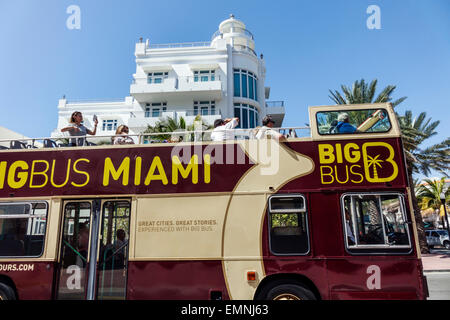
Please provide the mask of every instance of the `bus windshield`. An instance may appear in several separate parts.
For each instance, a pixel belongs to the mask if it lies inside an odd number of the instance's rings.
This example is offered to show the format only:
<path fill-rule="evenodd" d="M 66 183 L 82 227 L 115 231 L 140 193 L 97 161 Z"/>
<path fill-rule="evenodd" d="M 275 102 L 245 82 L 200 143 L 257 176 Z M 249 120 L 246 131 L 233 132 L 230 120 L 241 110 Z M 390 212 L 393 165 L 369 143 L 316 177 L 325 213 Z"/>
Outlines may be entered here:
<path fill-rule="evenodd" d="M 368 133 L 383 133 L 388 132 L 391 128 L 391 122 L 385 109 L 366 109 L 364 110 L 342 110 L 317 112 L 317 122 L 319 134 L 323 135 L 334 134 L 359 133 L 363 132 Z"/>

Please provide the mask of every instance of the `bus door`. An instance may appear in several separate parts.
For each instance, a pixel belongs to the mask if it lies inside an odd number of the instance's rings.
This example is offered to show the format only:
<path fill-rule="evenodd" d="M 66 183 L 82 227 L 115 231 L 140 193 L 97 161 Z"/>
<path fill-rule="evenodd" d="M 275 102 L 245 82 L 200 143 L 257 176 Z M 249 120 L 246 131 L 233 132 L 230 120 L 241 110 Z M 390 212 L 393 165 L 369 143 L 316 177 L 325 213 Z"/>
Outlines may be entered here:
<path fill-rule="evenodd" d="M 126 286 L 128 259 L 128 245 L 130 206 L 130 200 L 95 199 L 97 200 L 68 200 L 64 202 L 62 232 L 60 248 L 60 256 L 57 271 L 57 277 L 56 298 L 65 300 L 80 299 L 126 299 Z"/>

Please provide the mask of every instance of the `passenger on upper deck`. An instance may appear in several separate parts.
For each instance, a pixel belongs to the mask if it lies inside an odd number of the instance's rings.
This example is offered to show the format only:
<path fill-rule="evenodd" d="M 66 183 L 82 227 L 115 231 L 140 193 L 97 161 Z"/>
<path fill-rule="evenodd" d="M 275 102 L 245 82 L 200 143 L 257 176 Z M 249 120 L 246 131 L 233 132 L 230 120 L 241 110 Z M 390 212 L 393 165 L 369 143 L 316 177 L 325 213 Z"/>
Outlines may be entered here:
<path fill-rule="evenodd" d="M 133 144 L 134 144 L 134 140 L 126 134 L 130 133 L 129 132 L 129 128 L 125 125 L 121 125 L 117 128 L 116 132 L 116 136 L 112 138 L 112 141 L 114 145 Z"/>
<path fill-rule="evenodd" d="M 69 132 L 70 136 L 86 136 L 87 134 L 91 135 L 95 135 L 97 127 L 98 119 L 94 116 L 94 124 L 95 126 L 93 131 L 87 129 L 82 123 L 83 119 L 82 112 L 76 111 L 72 113 L 69 123 L 69 126 L 61 129 L 61 132 Z M 71 146 L 82 146 L 86 144 L 86 138 L 73 138 L 69 140 Z"/>
<path fill-rule="evenodd" d="M 229 118 L 224 120 L 220 119 L 215 120 L 214 124 L 214 128 L 211 134 L 211 139 L 212 141 L 216 141 L 233 140 L 234 138 L 234 133 L 233 129 L 239 124 L 239 118 L 235 117 L 237 118 Z"/>
<path fill-rule="evenodd" d="M 258 129 L 257 133 L 255 134 L 255 138 L 258 139 L 271 138 L 275 139 L 279 141 L 285 141 L 286 137 L 277 131 L 273 129 L 275 122 L 270 115 L 268 115 L 263 118 L 262 122 L 263 126 L 262 127 Z"/>
<path fill-rule="evenodd" d="M 340 113 L 338 117 L 338 122 L 335 128 L 335 129 L 337 132 L 338 133 L 354 133 L 357 131 L 356 127 L 355 127 L 349 123 L 349 115 L 346 113 Z"/>

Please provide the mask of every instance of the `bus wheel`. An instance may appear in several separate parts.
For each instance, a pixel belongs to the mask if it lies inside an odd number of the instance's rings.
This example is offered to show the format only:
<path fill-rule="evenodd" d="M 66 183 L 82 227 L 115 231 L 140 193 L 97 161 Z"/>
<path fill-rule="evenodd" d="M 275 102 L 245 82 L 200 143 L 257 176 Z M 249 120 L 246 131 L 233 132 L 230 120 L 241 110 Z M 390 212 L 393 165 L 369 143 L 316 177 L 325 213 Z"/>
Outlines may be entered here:
<path fill-rule="evenodd" d="M 296 284 L 283 284 L 276 286 L 269 290 L 266 297 L 267 300 L 316 300 L 315 295 L 308 289 L 300 285 Z"/>
<path fill-rule="evenodd" d="M 0 282 L 0 300 L 15 300 L 16 298 L 14 291 L 11 287 L 5 284 Z"/>

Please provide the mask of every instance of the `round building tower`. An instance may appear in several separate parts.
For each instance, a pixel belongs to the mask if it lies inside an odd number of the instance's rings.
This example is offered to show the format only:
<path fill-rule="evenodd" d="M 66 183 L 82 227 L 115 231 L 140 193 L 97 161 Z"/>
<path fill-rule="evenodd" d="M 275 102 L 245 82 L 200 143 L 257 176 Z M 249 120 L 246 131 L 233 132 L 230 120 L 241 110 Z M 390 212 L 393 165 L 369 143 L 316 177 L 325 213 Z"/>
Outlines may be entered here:
<path fill-rule="evenodd" d="M 263 60 L 259 59 L 255 51 L 254 35 L 248 30 L 242 21 L 236 19 L 230 14 L 230 18 L 220 23 L 219 28 L 212 37 L 211 45 L 214 46 L 219 39 L 223 39 L 226 41 L 228 54 L 228 65 L 227 70 L 228 76 L 227 91 L 228 109 L 227 116 L 234 116 L 240 118 L 240 128 L 253 128 L 261 124 L 261 120 L 265 115 L 265 98 L 264 93 L 265 65 Z"/>

